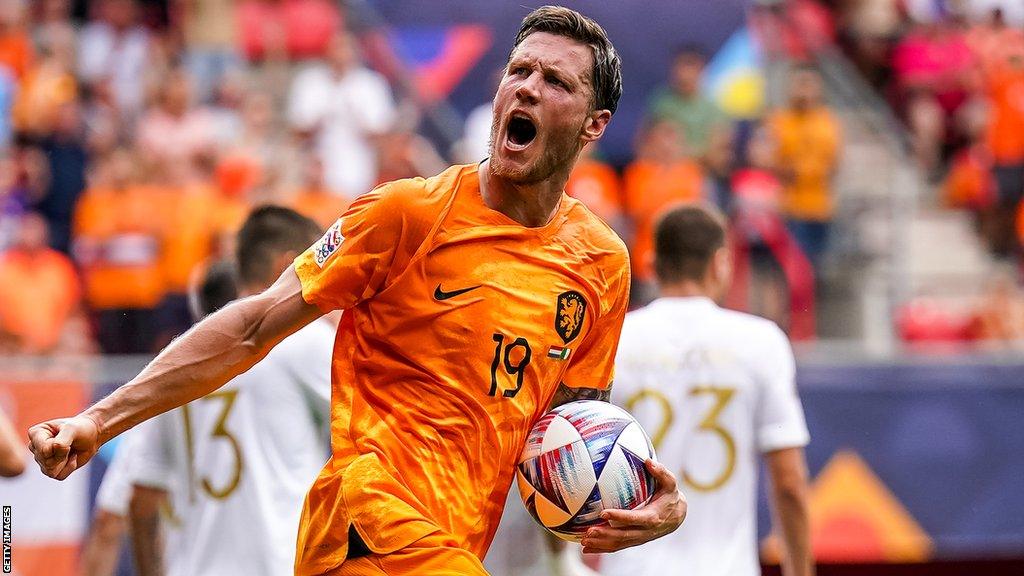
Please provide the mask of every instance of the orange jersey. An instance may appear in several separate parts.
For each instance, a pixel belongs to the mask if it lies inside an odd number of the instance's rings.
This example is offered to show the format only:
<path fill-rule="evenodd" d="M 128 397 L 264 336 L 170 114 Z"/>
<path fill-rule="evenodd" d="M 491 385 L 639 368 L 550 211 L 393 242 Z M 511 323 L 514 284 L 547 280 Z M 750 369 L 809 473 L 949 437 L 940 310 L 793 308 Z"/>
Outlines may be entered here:
<path fill-rule="evenodd" d="M 824 106 L 803 112 L 786 109 L 775 112 L 767 121 L 778 142 L 776 160 L 779 168 L 791 175 L 783 191 L 783 210 L 787 216 L 801 220 L 824 221 L 831 219 L 834 208 L 834 201 L 831 185 L 831 178 L 837 166 L 842 137 L 840 125 L 831 112 Z"/>
<path fill-rule="evenodd" d="M 220 238 L 237 233 L 248 207 L 239 202 L 224 198 L 211 185 L 195 184 L 189 189 L 172 187 L 161 191 L 162 198 L 163 248 L 161 260 L 166 290 L 171 293 L 186 294 L 194 269 L 210 257 L 222 252 Z"/>
<path fill-rule="evenodd" d="M 689 159 L 684 159 L 668 166 L 645 160 L 636 160 L 627 167 L 624 173 L 625 210 L 634 223 L 634 234 L 631 245 L 634 275 L 643 280 L 651 280 L 653 276 L 653 234 L 658 217 L 669 208 L 680 203 L 699 201 L 703 195 L 703 172 L 699 164 Z"/>
<path fill-rule="evenodd" d="M 611 223 L 622 215 L 622 203 L 620 197 L 620 186 L 619 179 L 615 172 L 610 166 L 592 159 L 582 159 L 574 168 L 566 185 L 566 193 L 582 202 L 592 211 L 606 222 Z"/>
<path fill-rule="evenodd" d="M 294 262 L 305 300 L 324 310 L 346 309 L 336 340 L 333 363 L 332 456 L 307 496 L 299 532 L 296 574 L 330 574 L 346 559 L 350 524 L 373 552 L 387 554 L 437 531 L 449 534 L 464 548 L 482 559 L 496 530 L 518 457 L 530 427 L 547 409 L 560 381 L 568 386 L 604 389 L 611 381 L 614 355 L 628 301 L 629 261 L 622 241 L 581 203 L 563 194 L 557 213 L 547 225 L 530 229 L 487 207 L 480 194 L 477 165 L 455 166 L 432 178 L 403 180 L 386 184 L 359 198 L 325 236 Z"/>
<path fill-rule="evenodd" d="M 160 266 L 162 248 L 159 214 L 155 209 L 160 193 L 144 186 L 132 186 L 124 190 L 93 188 L 86 191 L 76 205 L 74 221 L 75 252 L 81 266 L 84 279 L 86 300 L 93 309 L 132 308 L 151 308 L 156 306 L 164 295 L 163 279 Z"/>
<path fill-rule="evenodd" d="M 73 265 L 67 257 L 54 250 L 46 249 L 31 254 L 15 249 L 0 255 L 0 328 L 21 338 L 30 351 L 44 351 L 57 344 L 68 318 L 79 304 L 81 291 L 78 278 Z"/>
<path fill-rule="evenodd" d="M 343 213 L 352 202 L 349 198 L 334 193 L 322 188 L 306 188 L 293 195 L 288 204 L 293 209 L 303 215 L 316 221 L 318 225 L 327 228 L 335 221 L 339 214 Z"/>
<path fill-rule="evenodd" d="M 990 116 L 988 132 L 988 145 L 997 164 L 1017 164 L 1024 161 L 1024 68 L 1004 66 L 991 73 L 989 80 L 989 90 Z"/>

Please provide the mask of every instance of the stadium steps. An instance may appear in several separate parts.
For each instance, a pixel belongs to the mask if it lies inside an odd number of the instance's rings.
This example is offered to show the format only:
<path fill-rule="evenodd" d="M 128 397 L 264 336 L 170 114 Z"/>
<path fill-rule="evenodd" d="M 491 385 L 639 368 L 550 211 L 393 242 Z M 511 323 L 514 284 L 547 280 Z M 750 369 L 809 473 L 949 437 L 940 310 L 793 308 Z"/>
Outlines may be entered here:
<path fill-rule="evenodd" d="M 904 303 L 921 296 L 949 303 L 955 309 L 974 299 L 996 266 L 974 230 L 970 214 L 938 208 L 935 191 L 916 167 L 908 152 L 905 133 L 885 103 L 876 96 L 838 53 L 825 53 L 817 63 L 824 78 L 830 104 L 834 107 L 844 127 L 843 157 L 835 181 L 837 209 L 830 255 L 822 267 L 818 301 L 818 332 L 822 339 L 861 339 L 879 349 L 891 349 L 895 342 L 893 317 Z"/>

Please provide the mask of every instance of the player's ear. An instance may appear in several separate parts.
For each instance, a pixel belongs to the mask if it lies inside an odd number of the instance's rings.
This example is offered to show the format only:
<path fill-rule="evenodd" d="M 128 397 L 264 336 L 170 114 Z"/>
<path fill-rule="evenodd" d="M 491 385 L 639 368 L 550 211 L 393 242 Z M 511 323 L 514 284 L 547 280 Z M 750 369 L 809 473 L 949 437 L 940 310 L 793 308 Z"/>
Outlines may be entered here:
<path fill-rule="evenodd" d="M 611 111 L 604 109 L 599 109 L 591 112 L 587 117 L 584 123 L 581 137 L 585 142 L 589 142 L 597 140 L 602 136 L 611 117 Z"/>
<path fill-rule="evenodd" d="M 725 291 L 732 282 L 733 270 L 733 256 L 730 247 L 727 245 L 718 249 L 713 256 L 713 263 L 715 279 L 722 288 Z"/>

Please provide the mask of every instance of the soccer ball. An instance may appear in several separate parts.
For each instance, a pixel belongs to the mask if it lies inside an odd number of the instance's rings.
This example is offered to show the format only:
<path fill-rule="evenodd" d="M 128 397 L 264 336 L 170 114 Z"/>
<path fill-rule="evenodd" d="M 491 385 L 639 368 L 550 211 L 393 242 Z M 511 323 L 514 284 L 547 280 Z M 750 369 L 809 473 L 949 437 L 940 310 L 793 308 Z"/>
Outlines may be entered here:
<path fill-rule="evenodd" d="M 590 527 L 606 523 L 599 515 L 604 509 L 632 509 L 647 503 L 656 488 L 654 480 L 643 464 L 647 458 L 655 459 L 653 446 L 641 426 L 624 410 L 605 402 L 584 400 L 564 404 L 545 414 L 531 429 L 517 467 L 516 476 L 520 494 L 527 509 L 536 521 L 561 539 L 579 542 Z"/>

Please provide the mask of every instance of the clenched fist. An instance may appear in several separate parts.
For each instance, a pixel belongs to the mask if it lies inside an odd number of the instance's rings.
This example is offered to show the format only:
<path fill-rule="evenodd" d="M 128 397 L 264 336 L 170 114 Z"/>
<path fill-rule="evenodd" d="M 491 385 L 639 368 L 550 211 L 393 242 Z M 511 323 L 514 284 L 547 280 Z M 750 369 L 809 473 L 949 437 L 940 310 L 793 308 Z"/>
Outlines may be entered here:
<path fill-rule="evenodd" d="M 72 418 L 52 420 L 32 426 L 29 430 L 30 448 L 42 472 L 47 475 L 58 480 L 64 480 L 74 471 L 85 464 L 95 454 L 99 447 L 99 429 L 95 421 L 86 416 L 77 416 Z"/>

